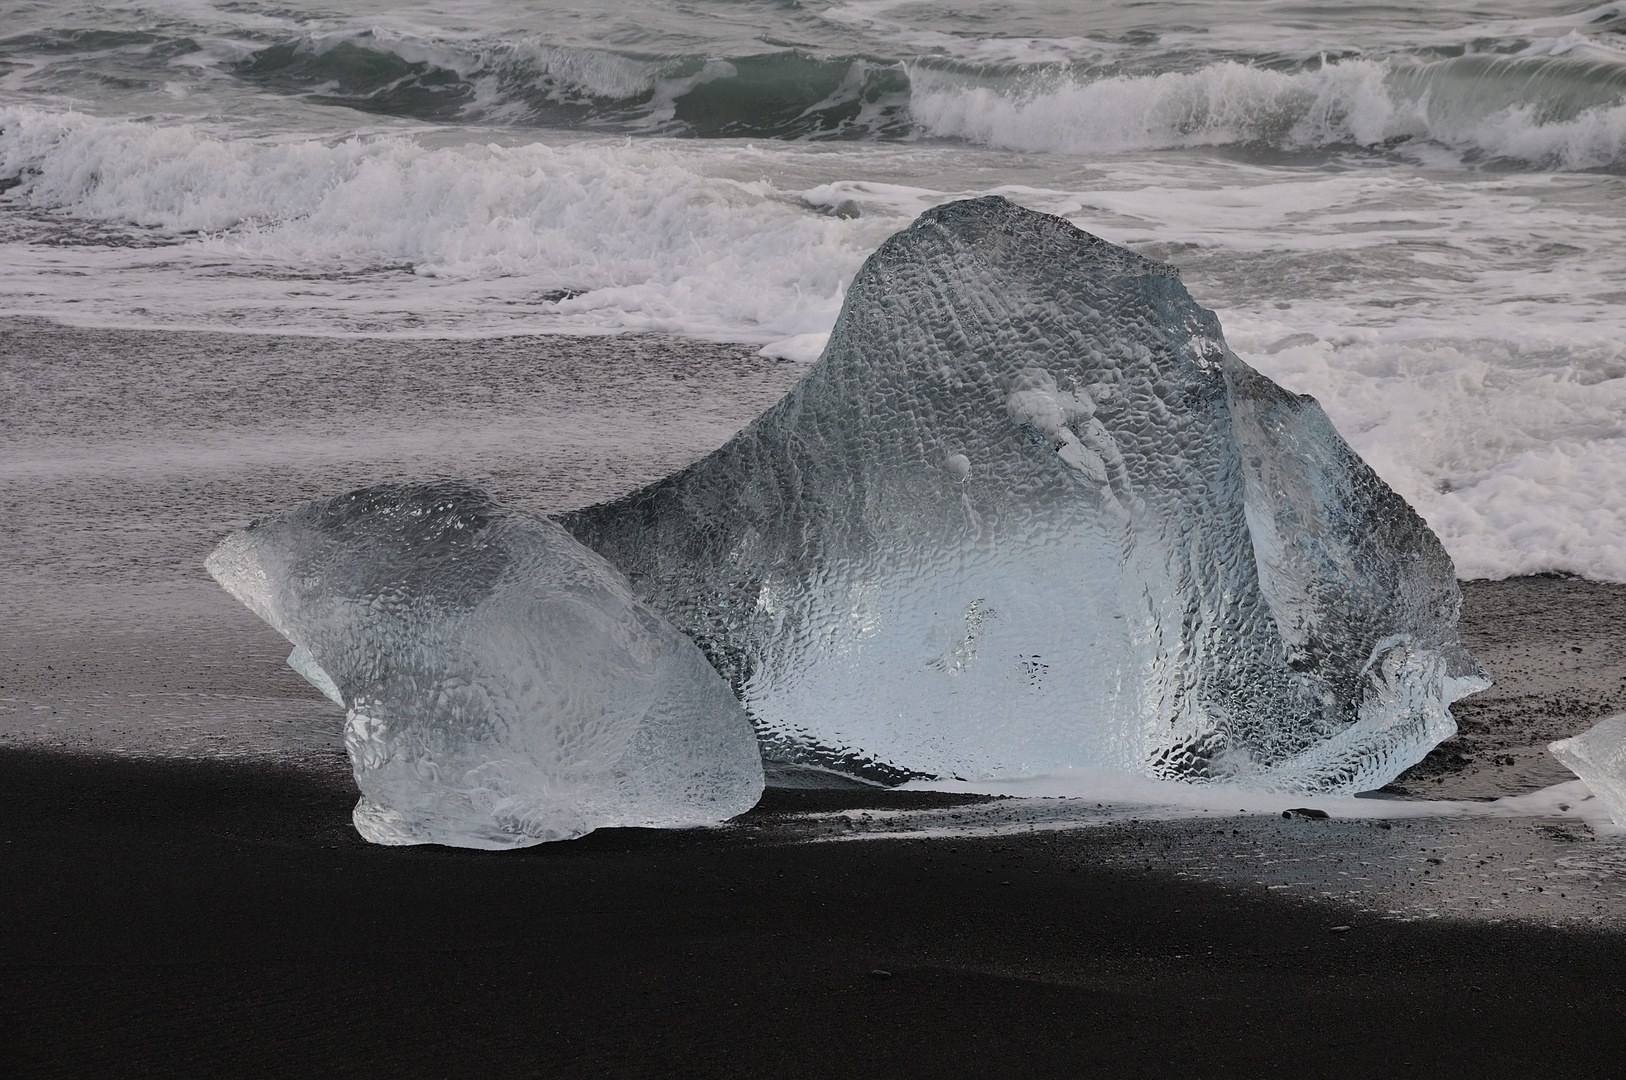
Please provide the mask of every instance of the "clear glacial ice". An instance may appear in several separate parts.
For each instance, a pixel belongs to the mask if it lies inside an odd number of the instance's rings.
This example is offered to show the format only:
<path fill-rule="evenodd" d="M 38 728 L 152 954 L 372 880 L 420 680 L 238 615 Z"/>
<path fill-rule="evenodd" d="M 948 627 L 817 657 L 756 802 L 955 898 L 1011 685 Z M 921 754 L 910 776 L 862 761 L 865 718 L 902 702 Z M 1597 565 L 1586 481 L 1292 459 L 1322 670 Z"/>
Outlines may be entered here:
<path fill-rule="evenodd" d="M 224 539 L 205 564 L 219 583 L 295 645 L 289 664 L 347 712 L 345 741 L 361 796 L 352 817 L 359 833 L 374 843 L 506 848 L 574 837 L 605 826 L 675 827 L 717 822 L 751 808 L 763 791 L 763 765 L 749 721 L 726 685 L 691 642 L 634 596 L 620 574 L 546 518 L 502 507 L 477 488 L 442 482 L 374 487 L 282 511 Z"/>
<path fill-rule="evenodd" d="M 631 496 L 560 518 L 573 534 L 626 574 L 634 590 L 699 644 L 749 709 L 773 772 L 824 771 L 872 781 L 1033 776 L 1073 768 L 1107 768 L 1144 776 L 1331 793 L 1380 788 L 1456 730 L 1449 703 L 1489 683 L 1456 634 L 1460 596 L 1450 559 L 1423 521 L 1344 443 L 1314 400 L 1282 390 L 1227 349 L 1216 316 L 1190 299 L 1175 270 L 995 196 L 937 207 L 882 245 L 857 274 L 824 355 L 785 399 L 708 458 Z"/>
<path fill-rule="evenodd" d="M 1580 735 L 1550 743 L 1549 750 L 1564 766 L 1577 775 L 1604 806 L 1616 825 L 1626 827 L 1626 713 L 1608 717 Z"/>

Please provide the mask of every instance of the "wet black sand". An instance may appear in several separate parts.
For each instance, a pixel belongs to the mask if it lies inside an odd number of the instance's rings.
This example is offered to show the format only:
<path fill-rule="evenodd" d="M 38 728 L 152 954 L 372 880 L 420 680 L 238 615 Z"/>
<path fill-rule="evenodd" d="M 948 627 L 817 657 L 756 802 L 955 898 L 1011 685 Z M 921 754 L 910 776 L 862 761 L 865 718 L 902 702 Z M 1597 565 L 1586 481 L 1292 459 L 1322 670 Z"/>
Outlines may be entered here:
<path fill-rule="evenodd" d="M 1358 920 L 1345 932 L 1340 910 L 1091 865 L 1089 846 L 1134 843 L 1118 830 L 982 840 L 785 844 L 772 842 L 774 814 L 828 804 L 830 795 L 775 793 L 738 828 L 687 832 L 605 831 L 576 842 L 500 854 L 365 846 L 345 824 L 352 794 L 344 777 L 258 765 L 134 761 L 10 751 L 0 755 L 7 823 L 0 881 L 0 1054 L 11 1075 L 536 1076 L 1132 1076 L 1611 1075 L 1626 1049 L 1626 937 L 1522 927 Z"/>
<path fill-rule="evenodd" d="M 1464 642 L 1494 678 L 1493 686 L 1452 706 L 1460 731 L 1392 785 L 1393 790 L 1427 798 L 1482 797 L 1518 794 L 1573 778 L 1546 750 L 1547 743 L 1579 733 L 1606 716 L 1626 710 L 1626 586 L 1555 575 L 1466 582 L 1460 630 Z"/>

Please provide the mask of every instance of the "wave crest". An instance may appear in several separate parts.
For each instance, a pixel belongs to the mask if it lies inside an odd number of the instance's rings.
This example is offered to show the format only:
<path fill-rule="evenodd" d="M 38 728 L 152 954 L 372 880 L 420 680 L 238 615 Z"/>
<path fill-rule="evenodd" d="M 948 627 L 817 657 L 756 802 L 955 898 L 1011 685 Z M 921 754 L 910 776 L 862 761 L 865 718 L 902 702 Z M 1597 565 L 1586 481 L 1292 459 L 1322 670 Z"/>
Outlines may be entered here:
<path fill-rule="evenodd" d="M 900 65 L 859 57 L 817 57 L 795 50 L 726 58 L 700 56 L 648 57 L 522 41 L 469 49 L 404 39 L 386 39 L 370 34 L 331 38 L 307 37 L 261 49 L 232 66 L 238 76 L 281 92 L 366 111 L 426 120 L 545 126 L 645 129 L 674 134 L 780 138 L 876 137 L 907 130 L 908 80 Z"/>
<path fill-rule="evenodd" d="M 1392 147 L 1418 138 L 1432 141 L 1475 159 L 1511 159 L 1538 166 L 1577 169 L 1626 166 L 1626 66 L 1563 58 L 1465 56 L 1427 63 L 1358 59 L 1281 72 L 1225 60 L 1191 72 L 1081 79 L 1069 76 L 1023 86 L 968 82 L 956 75 L 922 67 L 910 68 L 912 116 L 926 133 L 1012 151 L 1084 154 L 1205 146 L 1251 145 L 1290 150 L 1348 147 Z"/>

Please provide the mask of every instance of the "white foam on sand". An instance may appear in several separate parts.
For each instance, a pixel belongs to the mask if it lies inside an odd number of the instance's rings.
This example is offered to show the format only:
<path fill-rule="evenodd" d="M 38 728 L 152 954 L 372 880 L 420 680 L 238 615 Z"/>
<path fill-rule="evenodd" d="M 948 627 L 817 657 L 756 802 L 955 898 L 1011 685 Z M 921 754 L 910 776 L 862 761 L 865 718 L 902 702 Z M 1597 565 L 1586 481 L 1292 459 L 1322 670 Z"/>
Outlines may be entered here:
<path fill-rule="evenodd" d="M 1036 838 L 1041 842 L 987 868 L 991 874 L 1042 874 L 1050 863 L 1161 872 L 1172 881 L 1198 879 L 1248 891 L 1347 906 L 1343 925 L 1367 917 L 1399 920 L 1449 918 L 1599 927 L 1620 925 L 1626 893 L 1626 830 L 1614 825 L 1581 781 L 1571 781 L 1524 795 L 1484 802 L 1285 796 L 1216 786 L 1166 784 L 1107 774 L 1073 773 L 1021 781 L 909 785 L 916 789 L 999 794 L 1001 799 L 926 809 L 854 810 L 798 817 L 805 840 Z M 1099 837 L 1065 841 L 1063 834 L 1104 829 Z M 1020 863 L 1021 852 L 1044 855 L 1036 865 Z"/>
<path fill-rule="evenodd" d="M 1601 835 L 1626 835 L 1626 830 L 1614 823 L 1606 807 L 1577 779 L 1522 795 L 1484 801 L 1452 800 L 1419 800 L 1379 797 L 1310 795 L 1258 790 L 1223 784 L 1193 784 L 1156 780 L 1102 770 L 1079 769 L 1037 777 L 1002 780 L 911 781 L 902 790 L 991 795 L 1014 800 L 1046 802 L 1050 827 L 1063 828 L 1085 823 L 1119 820 L 1132 816 L 1139 820 L 1177 820 L 1194 817 L 1275 816 L 1306 808 L 1337 819 L 1384 821 L 1427 818 L 1546 818 L 1583 822 Z M 989 821 L 988 826 L 998 829 L 1006 826 Z M 998 816 L 1011 816 L 1011 807 Z M 908 811 L 901 814 L 940 813 Z"/>

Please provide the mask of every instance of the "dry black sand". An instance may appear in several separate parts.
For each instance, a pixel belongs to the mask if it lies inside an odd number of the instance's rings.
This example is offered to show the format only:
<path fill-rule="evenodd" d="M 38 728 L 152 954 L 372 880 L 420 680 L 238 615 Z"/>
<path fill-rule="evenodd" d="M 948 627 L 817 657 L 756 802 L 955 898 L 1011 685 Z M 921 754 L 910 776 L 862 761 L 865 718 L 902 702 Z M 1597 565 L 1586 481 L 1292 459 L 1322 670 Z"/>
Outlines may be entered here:
<path fill-rule="evenodd" d="M 1127 842 L 1112 829 L 1017 839 L 775 845 L 751 827 L 670 833 L 610 829 L 576 842 L 503 853 L 367 847 L 345 825 L 353 795 L 343 779 L 260 765 L 126 761 L 10 751 L 0 758 L 6 806 L 0 972 L 0 1057 L 12 1075 L 541 1076 L 1157 1076 L 1617 1076 L 1626 1046 L 1626 937 L 1524 927 L 1360 921 L 1344 932 L 1338 910 L 1089 865 L 1070 857 L 1079 847 Z M 831 795 L 773 793 L 747 822 L 830 802 Z"/>

